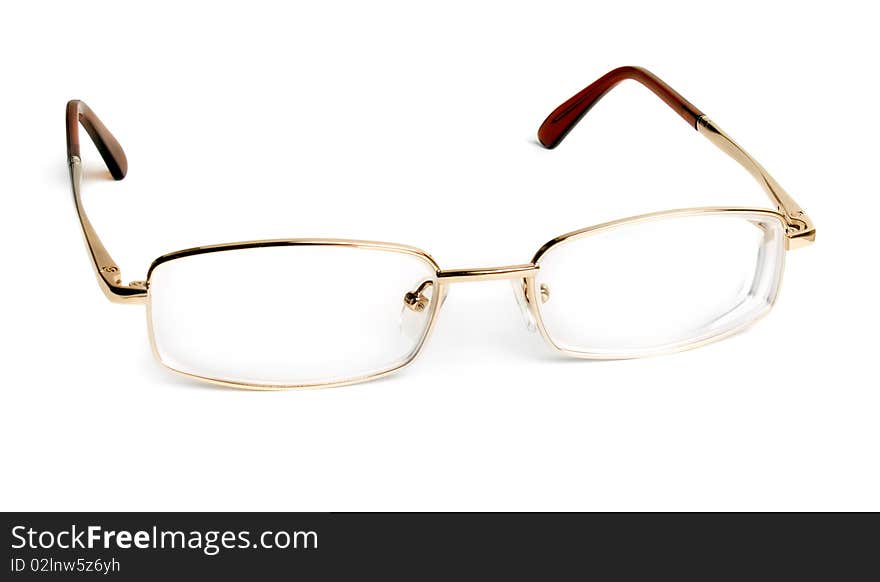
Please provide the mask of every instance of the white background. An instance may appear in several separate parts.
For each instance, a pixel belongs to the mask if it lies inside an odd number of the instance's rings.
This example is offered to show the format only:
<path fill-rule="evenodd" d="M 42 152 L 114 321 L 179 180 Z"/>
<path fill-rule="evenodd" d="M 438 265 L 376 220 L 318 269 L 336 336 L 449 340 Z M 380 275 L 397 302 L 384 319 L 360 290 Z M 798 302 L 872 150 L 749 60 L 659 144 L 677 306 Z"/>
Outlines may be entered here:
<path fill-rule="evenodd" d="M 14 510 L 878 510 L 880 414 L 877 375 L 877 131 L 876 19 L 868 3 L 738 2 L 722 10 L 700 2 L 311 3 L 298 8 L 252 3 L 9 3 L 0 17 L 3 286 L 0 509 Z M 692 352 L 642 360 L 599 363 L 559 359 L 523 326 L 506 281 L 453 287 L 433 336 L 413 366 L 383 381 L 330 390 L 254 393 L 199 385 L 167 373 L 150 359 L 143 306 L 110 305 L 99 290 L 83 247 L 65 172 L 63 109 L 68 98 L 85 99 L 126 147 L 130 170 L 123 183 L 110 181 L 84 132 L 85 205 L 127 280 L 142 279 L 152 258 L 186 246 L 255 238 L 326 236 L 397 241 L 425 248 L 446 268 L 526 262 L 544 241 L 569 230 L 641 212 L 696 205 L 768 205 L 753 180 L 641 86 L 626 82 L 603 100 L 557 151 L 535 146 L 535 130 L 550 110 L 608 70 L 623 64 L 646 65 L 685 95 L 764 163 L 816 221 L 818 243 L 789 254 L 783 292 L 773 313 L 745 334 Z"/>

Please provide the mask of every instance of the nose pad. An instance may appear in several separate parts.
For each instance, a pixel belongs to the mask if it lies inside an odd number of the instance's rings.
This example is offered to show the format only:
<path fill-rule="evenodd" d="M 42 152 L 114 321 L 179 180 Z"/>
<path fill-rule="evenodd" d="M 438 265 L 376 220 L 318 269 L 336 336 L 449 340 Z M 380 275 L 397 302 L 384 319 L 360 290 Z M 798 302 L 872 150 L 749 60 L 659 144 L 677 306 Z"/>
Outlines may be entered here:
<path fill-rule="evenodd" d="M 537 324 L 530 308 L 527 288 L 527 279 L 512 279 L 511 284 L 517 304 L 518 304 L 522 319 L 527 331 L 534 332 L 537 330 Z"/>
<path fill-rule="evenodd" d="M 775 239 L 779 235 L 779 231 L 773 229 L 762 223 L 754 222 L 754 224 L 763 231 L 763 235 L 756 259 L 754 272 L 750 273 L 751 278 L 748 282 L 748 295 L 753 297 L 759 294 L 758 289 L 762 279 L 761 274 L 765 272 L 767 268 L 767 264 L 770 260 L 770 254 L 771 250 L 774 246 Z"/>
<path fill-rule="evenodd" d="M 427 280 L 414 287 L 414 291 L 406 292 L 403 297 L 399 323 L 400 330 L 403 335 L 411 339 L 418 339 L 424 331 L 427 318 L 431 311 L 431 302 L 434 297 L 434 281 Z"/>

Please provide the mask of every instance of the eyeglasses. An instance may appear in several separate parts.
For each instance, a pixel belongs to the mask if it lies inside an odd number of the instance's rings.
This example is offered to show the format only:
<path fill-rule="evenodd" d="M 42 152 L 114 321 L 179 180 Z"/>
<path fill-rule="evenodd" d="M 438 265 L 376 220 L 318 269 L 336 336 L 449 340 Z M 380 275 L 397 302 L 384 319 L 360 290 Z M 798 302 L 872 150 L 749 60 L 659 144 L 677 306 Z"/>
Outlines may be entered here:
<path fill-rule="evenodd" d="M 646 86 L 700 133 L 744 167 L 763 187 L 775 209 L 706 207 L 654 212 L 568 232 L 544 244 L 526 264 L 451 270 L 441 269 L 431 256 L 417 248 L 391 243 L 335 239 L 293 239 L 250 241 L 197 247 L 162 255 L 150 265 L 146 279 L 127 283 L 88 219 L 81 201 L 82 168 L 78 127 L 82 123 L 116 181 L 126 177 L 127 159 L 117 140 L 84 102 L 73 100 L 66 107 L 67 151 L 75 205 L 102 291 L 112 302 L 146 304 L 151 347 L 158 361 L 175 372 L 206 381 L 243 388 L 264 389 L 335 386 L 375 379 L 410 364 L 426 342 L 451 284 L 498 279 L 509 280 L 530 329 L 537 330 L 554 350 L 575 357 L 601 359 L 635 358 L 693 348 L 736 333 L 768 312 L 777 297 L 786 251 L 804 246 L 815 240 L 815 228 L 806 214 L 764 169 L 712 121 L 659 78 L 641 67 L 621 67 L 608 73 L 555 109 L 538 129 L 538 140 L 546 148 L 555 148 L 599 99 L 619 83 L 630 78 Z"/>

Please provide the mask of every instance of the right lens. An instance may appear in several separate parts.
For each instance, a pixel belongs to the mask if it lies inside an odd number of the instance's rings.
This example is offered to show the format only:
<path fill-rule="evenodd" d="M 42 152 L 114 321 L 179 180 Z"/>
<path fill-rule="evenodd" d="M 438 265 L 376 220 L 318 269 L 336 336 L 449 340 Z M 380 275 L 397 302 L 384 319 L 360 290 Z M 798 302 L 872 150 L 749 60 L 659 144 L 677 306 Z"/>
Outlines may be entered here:
<path fill-rule="evenodd" d="M 777 294 L 783 266 L 785 234 L 781 218 L 775 214 L 747 211 L 698 211 L 644 217 L 575 235 L 546 249 L 539 257 L 533 292 L 546 333 L 556 347 L 572 353 L 605 358 L 627 358 L 680 349 L 732 332 L 754 321 L 769 309 Z"/>
<path fill-rule="evenodd" d="M 212 380 L 259 387 L 307 386 L 360 380 L 398 368 L 411 360 L 422 344 L 435 310 L 436 268 L 427 257 L 411 250 L 362 243 L 354 244 L 297 244 L 229 248 L 189 254 L 159 263 L 152 269 L 149 282 L 149 313 L 154 346 L 160 361 L 173 370 Z"/>

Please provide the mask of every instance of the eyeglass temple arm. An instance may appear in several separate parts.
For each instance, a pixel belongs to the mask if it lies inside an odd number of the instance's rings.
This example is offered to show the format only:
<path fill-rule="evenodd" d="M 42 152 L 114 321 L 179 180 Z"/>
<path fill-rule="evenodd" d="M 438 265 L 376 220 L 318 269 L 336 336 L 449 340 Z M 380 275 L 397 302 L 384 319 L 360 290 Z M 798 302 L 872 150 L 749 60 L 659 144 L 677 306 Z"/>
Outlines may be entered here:
<path fill-rule="evenodd" d="M 75 205 L 86 243 L 95 268 L 102 291 L 111 301 L 121 303 L 141 303 L 146 295 L 146 284 L 142 282 L 133 282 L 127 285 L 122 283 L 121 271 L 101 241 L 88 218 L 81 201 L 82 163 L 80 155 L 79 124 L 83 126 L 98 150 L 114 180 L 122 180 L 127 172 L 127 160 L 123 150 L 119 143 L 94 113 L 83 101 L 72 100 L 67 103 L 66 115 L 67 154 Z"/>
<path fill-rule="evenodd" d="M 816 229 L 809 217 L 794 200 L 759 163 L 695 106 L 650 71 L 640 67 L 624 66 L 613 70 L 601 77 L 558 107 L 547 117 L 538 130 L 538 141 L 549 150 L 555 148 L 600 99 L 623 80 L 635 80 L 649 89 L 662 100 L 690 125 L 747 170 L 760 184 L 779 212 L 784 215 L 787 223 L 787 242 L 790 249 L 804 246 L 815 240 Z"/>

